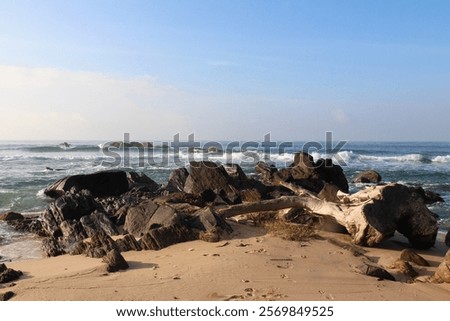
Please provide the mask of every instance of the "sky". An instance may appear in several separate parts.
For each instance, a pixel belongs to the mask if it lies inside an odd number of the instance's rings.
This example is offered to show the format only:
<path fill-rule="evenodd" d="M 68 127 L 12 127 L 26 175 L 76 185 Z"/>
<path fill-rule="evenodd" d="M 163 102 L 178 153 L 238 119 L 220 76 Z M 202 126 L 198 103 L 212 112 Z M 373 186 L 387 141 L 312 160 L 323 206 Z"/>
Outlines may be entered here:
<path fill-rule="evenodd" d="M 133 140 L 168 140 L 178 133 L 182 139 L 193 133 L 197 139 L 232 140 L 262 140 L 267 133 L 277 140 L 324 140 L 326 131 L 332 131 L 335 139 L 362 141 L 450 141 L 450 2 L 403 0 L 392 1 L 258 0 L 140 0 L 14 1 L 0 0 L 0 140 L 116 140 L 128 132 Z"/>

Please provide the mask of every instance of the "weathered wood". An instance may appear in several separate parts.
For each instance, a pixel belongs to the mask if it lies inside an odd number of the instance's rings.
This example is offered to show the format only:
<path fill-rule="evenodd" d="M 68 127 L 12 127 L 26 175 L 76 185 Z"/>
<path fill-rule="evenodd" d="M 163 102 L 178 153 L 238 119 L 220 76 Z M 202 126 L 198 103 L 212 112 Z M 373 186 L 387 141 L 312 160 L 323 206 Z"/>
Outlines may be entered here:
<path fill-rule="evenodd" d="M 421 199 L 416 197 L 407 187 L 399 184 L 391 184 L 383 186 L 376 186 L 347 197 L 346 203 L 334 203 L 319 199 L 314 195 L 300 188 L 295 191 L 303 196 L 287 196 L 276 199 L 229 206 L 215 209 L 224 218 L 255 212 L 274 211 L 289 208 L 304 208 L 316 214 L 333 217 L 338 223 L 344 226 L 351 235 L 355 244 L 372 246 L 394 235 L 396 230 L 406 236 L 412 245 L 418 248 L 427 248 L 433 246 L 437 233 L 437 221 L 435 215 L 429 211 Z M 288 182 L 282 185 L 295 190 Z"/>

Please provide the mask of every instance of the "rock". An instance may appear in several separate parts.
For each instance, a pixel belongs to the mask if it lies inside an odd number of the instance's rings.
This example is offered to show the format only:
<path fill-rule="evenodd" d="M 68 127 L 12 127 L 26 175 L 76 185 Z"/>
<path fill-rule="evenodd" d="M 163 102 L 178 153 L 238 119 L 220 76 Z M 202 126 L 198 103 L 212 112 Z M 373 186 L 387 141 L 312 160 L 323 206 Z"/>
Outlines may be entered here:
<path fill-rule="evenodd" d="M 365 263 L 360 266 L 357 267 L 357 271 L 358 270 L 363 274 L 368 276 L 375 277 L 379 279 L 384 280 L 396 281 L 396 279 L 388 272 L 384 269 L 378 266 L 373 265 L 368 263 Z"/>
<path fill-rule="evenodd" d="M 244 181 L 248 179 L 246 175 L 242 169 L 238 164 L 226 164 L 224 167 L 226 171 L 231 178 L 236 181 Z"/>
<path fill-rule="evenodd" d="M 60 245 L 55 237 L 48 237 L 42 240 L 42 249 L 44 254 L 48 257 L 53 257 L 66 254 L 65 250 Z"/>
<path fill-rule="evenodd" d="M 165 188 L 165 190 L 169 192 L 169 193 L 180 192 L 184 190 L 184 187 L 187 179 L 189 175 L 189 173 L 186 168 L 180 168 L 173 170 L 170 175 L 168 182 Z"/>
<path fill-rule="evenodd" d="M 219 196 L 230 204 L 240 203 L 239 193 L 238 189 L 234 186 L 234 181 L 228 174 L 224 167 L 209 161 L 203 161 L 199 162 L 195 161 L 190 161 L 190 173 L 186 181 L 184 188 L 184 192 L 193 194 L 202 195 L 206 192 L 210 191 Z"/>
<path fill-rule="evenodd" d="M 229 224 L 211 208 L 205 208 L 198 211 L 191 216 L 186 223 L 190 228 L 197 229 L 204 232 L 215 232 L 219 233 L 219 235 L 223 232 L 232 233 L 233 230 Z"/>
<path fill-rule="evenodd" d="M 193 230 L 181 225 L 174 225 L 167 227 L 163 227 L 152 229 L 141 238 L 141 244 L 143 249 L 148 250 L 158 250 L 178 243 L 190 241 L 197 240 L 199 236 L 198 233 Z"/>
<path fill-rule="evenodd" d="M 86 256 L 96 258 L 100 258 L 106 255 L 112 250 L 119 250 L 113 239 L 103 231 L 99 231 L 94 234 L 91 238 L 90 242 L 87 242 L 87 245 L 85 251 Z"/>
<path fill-rule="evenodd" d="M 16 270 L 9 268 L 7 268 L 3 263 L 0 268 L 0 284 L 2 283 L 6 283 L 14 281 L 20 278 L 23 274 L 21 271 Z"/>
<path fill-rule="evenodd" d="M 353 180 L 354 183 L 377 183 L 381 182 L 382 179 L 380 174 L 377 172 L 373 170 L 366 170 L 368 171 L 364 171 L 355 176 L 355 177 Z"/>
<path fill-rule="evenodd" d="M 8 292 L 2 293 L 0 295 L 0 301 L 7 301 L 11 299 L 13 296 L 14 298 L 15 293 L 11 291 L 6 291 Z"/>
<path fill-rule="evenodd" d="M 21 214 L 16 212 L 10 211 L 9 212 L 3 213 L 0 214 L 0 221 L 6 221 L 19 220 L 23 220 L 24 218 L 25 217 Z"/>
<path fill-rule="evenodd" d="M 450 246 L 450 230 L 448 230 L 448 231 L 445 238 L 445 243 L 449 248 Z"/>
<path fill-rule="evenodd" d="M 62 238 L 57 239 L 60 244 L 65 247 L 69 247 L 73 244 L 83 240 L 88 237 L 83 227 L 79 221 L 73 220 L 64 220 L 60 225 L 60 229 L 62 233 Z"/>
<path fill-rule="evenodd" d="M 117 249 L 112 249 L 114 250 L 109 251 L 105 257 L 103 257 L 102 262 L 106 263 L 107 264 L 106 269 L 107 272 L 115 272 L 121 270 L 125 270 L 129 268 L 128 264 L 124 258 Z"/>
<path fill-rule="evenodd" d="M 431 277 L 431 281 L 437 283 L 450 283 L 450 260 L 447 259 L 442 262 L 438 267 L 434 275 Z"/>
<path fill-rule="evenodd" d="M 450 260 L 450 251 L 449 249 L 444 257 L 444 260 Z"/>
<path fill-rule="evenodd" d="M 119 251 L 121 252 L 134 251 L 139 251 L 143 250 L 139 242 L 135 239 L 133 235 L 129 234 L 125 234 L 123 238 L 119 239 L 118 238 L 115 242 Z"/>
<path fill-rule="evenodd" d="M 266 163 L 261 161 L 257 163 L 255 168 L 256 172 L 257 174 L 258 172 L 261 181 L 265 183 L 271 183 L 274 177 L 274 174 L 278 171 L 276 167 L 272 166 L 270 166 Z"/>
<path fill-rule="evenodd" d="M 128 208 L 125 220 L 124 230 L 136 237 L 140 237 L 153 228 L 164 226 L 170 226 L 176 223 L 178 219 L 178 217 L 173 208 L 163 205 L 158 205 L 150 200 L 146 200 L 136 206 Z"/>
<path fill-rule="evenodd" d="M 319 159 L 315 164 L 316 167 L 315 170 L 319 177 L 321 179 L 328 183 L 336 185 L 342 192 L 347 193 L 349 192 L 349 188 L 347 179 L 345 175 L 341 166 L 333 164 L 331 159 Z"/>
<path fill-rule="evenodd" d="M 147 176 L 133 172 L 117 171 L 105 171 L 91 174 L 67 176 L 57 181 L 45 189 L 44 192 L 47 196 L 54 198 L 60 197 L 70 190 L 74 189 L 75 192 L 83 190 L 89 190 L 94 197 L 99 197 L 118 196 L 128 191 L 137 186 L 145 186 L 152 190 L 158 189 L 159 185 L 157 184 Z"/>
<path fill-rule="evenodd" d="M 112 223 L 107 214 L 103 212 L 99 211 L 95 211 L 94 213 L 81 217 L 80 222 L 82 226 L 86 232 L 87 236 L 91 237 L 100 230 L 104 231 L 108 235 L 112 236 L 113 235 L 117 235 L 118 233 L 116 226 Z"/>
<path fill-rule="evenodd" d="M 144 190 L 148 192 L 153 193 L 157 191 L 160 187 L 160 185 L 158 184 L 149 177 L 147 176 L 143 173 L 139 173 L 132 171 L 130 172 L 126 172 L 126 176 L 128 181 L 128 190 L 137 189 Z"/>
<path fill-rule="evenodd" d="M 403 249 L 400 255 L 400 259 L 406 261 L 408 261 L 420 266 L 430 266 L 430 264 L 421 256 L 414 251 L 410 249 Z"/>
<path fill-rule="evenodd" d="M 392 268 L 399 270 L 399 272 L 403 274 L 412 278 L 414 278 L 418 276 L 418 274 L 411 265 L 407 262 L 401 259 L 399 260 L 398 260 L 393 264 Z"/>
<path fill-rule="evenodd" d="M 47 236 L 47 232 L 45 231 L 43 227 L 39 216 L 27 216 L 22 219 L 16 220 L 8 220 L 6 221 L 8 225 L 14 228 L 14 230 L 22 232 L 26 232 L 38 235 L 43 237 Z"/>

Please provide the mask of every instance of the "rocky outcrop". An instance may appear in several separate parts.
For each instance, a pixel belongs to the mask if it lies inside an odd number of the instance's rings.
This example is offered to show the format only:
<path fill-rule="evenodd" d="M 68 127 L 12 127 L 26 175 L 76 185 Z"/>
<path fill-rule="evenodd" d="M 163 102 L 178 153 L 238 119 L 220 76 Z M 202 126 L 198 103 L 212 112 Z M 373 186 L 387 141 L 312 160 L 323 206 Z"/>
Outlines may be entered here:
<path fill-rule="evenodd" d="M 449 248 L 450 246 L 450 230 L 449 230 L 446 235 L 445 239 L 445 243 Z"/>
<path fill-rule="evenodd" d="M 381 182 L 382 178 L 380 174 L 377 172 L 373 170 L 366 170 L 368 171 L 364 171 L 356 175 L 353 180 L 354 183 L 376 183 L 374 184 Z"/>
<path fill-rule="evenodd" d="M 143 249 L 148 250 L 159 250 L 175 244 L 199 239 L 199 232 L 182 225 L 171 225 L 173 226 L 155 228 L 146 233 L 141 239 L 141 245 Z"/>
<path fill-rule="evenodd" d="M 184 188 L 184 192 L 192 194 L 205 196 L 207 201 L 214 201 L 216 196 L 218 196 L 229 204 L 235 204 L 240 202 L 239 192 L 237 188 L 235 187 L 233 178 L 229 176 L 229 175 L 222 165 L 218 165 L 215 163 L 207 161 L 201 162 L 194 161 L 190 162 L 189 175 L 186 180 Z"/>
<path fill-rule="evenodd" d="M 24 218 L 25 217 L 21 214 L 13 211 L 7 211 L 9 212 L 1 213 L 0 216 L 0 221 L 6 221 L 19 220 L 23 220 Z"/>
<path fill-rule="evenodd" d="M 135 187 L 146 187 L 152 191 L 156 191 L 159 187 L 159 185 L 145 175 L 134 172 L 116 171 L 105 171 L 92 174 L 82 175 L 76 175 L 65 177 L 57 181 L 43 191 L 48 196 L 54 198 L 60 197 L 70 190 L 77 192 L 83 190 L 89 190 L 94 197 L 99 197 L 118 196 L 130 190 Z"/>
<path fill-rule="evenodd" d="M 51 236 L 53 237 L 48 237 L 43 239 L 42 242 L 42 250 L 44 255 L 48 257 L 53 257 L 66 254 L 66 252 L 55 237 Z"/>
<path fill-rule="evenodd" d="M 172 173 L 170 174 L 168 182 L 165 188 L 165 190 L 169 193 L 180 192 L 184 190 L 184 187 L 187 179 L 189 175 L 189 173 L 186 168 L 180 168 L 172 171 Z"/>
<path fill-rule="evenodd" d="M 425 190 L 421 187 L 410 187 L 411 191 L 417 194 L 422 198 L 426 205 L 427 204 L 433 204 L 437 202 L 444 202 L 444 199 L 438 194 L 428 190 Z"/>

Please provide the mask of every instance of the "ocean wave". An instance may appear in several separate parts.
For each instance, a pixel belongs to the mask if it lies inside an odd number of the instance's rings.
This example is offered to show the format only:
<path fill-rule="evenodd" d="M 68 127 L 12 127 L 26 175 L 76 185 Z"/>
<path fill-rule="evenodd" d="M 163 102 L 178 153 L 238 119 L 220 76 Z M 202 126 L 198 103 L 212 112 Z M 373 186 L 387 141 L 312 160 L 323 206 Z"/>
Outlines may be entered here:
<path fill-rule="evenodd" d="M 407 155 L 389 156 L 381 156 L 363 155 L 359 155 L 358 157 L 361 161 L 365 161 L 386 162 L 413 162 L 418 163 L 427 161 L 427 158 L 420 154 L 405 154 Z"/>
<path fill-rule="evenodd" d="M 447 156 L 437 156 L 433 158 L 432 157 L 432 162 L 441 163 L 450 163 L 450 155 L 445 155 Z"/>

